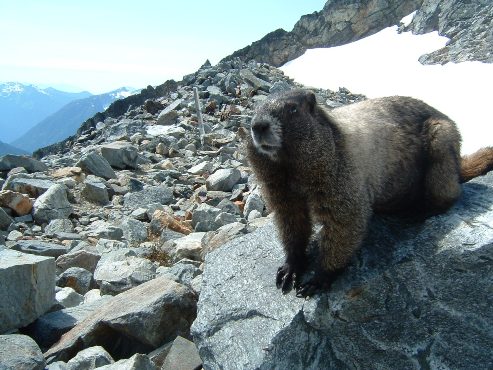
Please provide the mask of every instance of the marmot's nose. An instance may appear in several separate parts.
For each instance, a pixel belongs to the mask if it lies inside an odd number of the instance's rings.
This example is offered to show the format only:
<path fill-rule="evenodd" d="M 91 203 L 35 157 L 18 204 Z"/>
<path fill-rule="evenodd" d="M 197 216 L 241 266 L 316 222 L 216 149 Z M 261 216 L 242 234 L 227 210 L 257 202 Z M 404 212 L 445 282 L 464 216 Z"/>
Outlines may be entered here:
<path fill-rule="evenodd" d="M 270 126 L 270 123 L 267 121 L 259 120 L 261 121 L 256 121 L 252 123 L 252 127 L 251 127 L 253 132 L 256 136 L 260 137 L 267 132 Z"/>

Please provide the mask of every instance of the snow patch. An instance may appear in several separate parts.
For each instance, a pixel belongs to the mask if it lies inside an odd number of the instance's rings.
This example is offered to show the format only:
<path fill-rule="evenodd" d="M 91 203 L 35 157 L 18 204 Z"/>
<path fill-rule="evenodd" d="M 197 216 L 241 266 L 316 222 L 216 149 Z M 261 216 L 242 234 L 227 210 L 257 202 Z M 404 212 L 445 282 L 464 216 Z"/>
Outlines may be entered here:
<path fill-rule="evenodd" d="M 468 154 L 484 146 L 492 146 L 493 121 L 490 108 L 493 82 L 493 65 L 479 62 L 466 62 L 458 64 L 449 63 L 445 65 L 422 65 L 418 60 L 419 56 L 444 47 L 448 39 L 433 32 L 423 35 L 414 35 L 408 32 L 398 34 L 396 25 L 385 29 L 376 34 L 355 42 L 338 47 L 308 50 L 300 57 L 287 63 L 281 68 L 286 74 L 302 84 L 315 87 L 336 90 L 340 87 L 347 87 L 351 92 L 364 94 L 371 98 L 392 95 L 411 96 L 422 100 L 435 107 L 457 122 L 463 138 L 462 153 Z"/>

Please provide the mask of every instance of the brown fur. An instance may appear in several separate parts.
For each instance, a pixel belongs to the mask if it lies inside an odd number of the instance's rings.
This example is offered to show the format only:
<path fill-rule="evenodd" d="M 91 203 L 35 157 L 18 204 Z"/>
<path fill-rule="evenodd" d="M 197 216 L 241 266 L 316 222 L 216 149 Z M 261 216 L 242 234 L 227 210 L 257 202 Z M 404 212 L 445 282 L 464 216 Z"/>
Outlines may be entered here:
<path fill-rule="evenodd" d="M 432 212 L 444 211 L 456 201 L 461 191 L 460 183 L 485 173 L 493 168 L 493 148 L 486 148 L 468 157 L 460 158 L 460 135 L 454 122 L 440 112 L 419 100 L 405 97 L 392 97 L 369 100 L 328 111 L 316 104 L 315 95 L 310 91 L 294 90 L 270 99 L 257 109 L 252 121 L 251 134 L 247 143 L 248 159 L 263 188 L 267 202 L 275 212 L 275 219 L 286 254 L 286 263 L 278 269 L 276 283 L 285 293 L 293 284 L 300 296 L 311 295 L 321 287 L 326 287 L 347 264 L 364 237 L 372 211 L 397 212 L 421 202 Z M 312 280 L 301 279 L 307 268 L 306 248 L 311 235 L 313 222 L 321 222 L 320 263 Z"/>

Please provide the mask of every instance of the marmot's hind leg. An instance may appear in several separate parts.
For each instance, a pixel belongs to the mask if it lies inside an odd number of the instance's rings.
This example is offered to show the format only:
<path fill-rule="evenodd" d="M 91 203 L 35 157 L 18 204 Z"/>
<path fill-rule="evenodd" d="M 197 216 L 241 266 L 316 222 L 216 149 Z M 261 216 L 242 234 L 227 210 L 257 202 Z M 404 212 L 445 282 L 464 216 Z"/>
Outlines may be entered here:
<path fill-rule="evenodd" d="M 432 118 L 425 121 L 423 129 L 427 157 L 425 165 L 424 188 L 424 205 L 427 210 L 433 213 L 445 211 L 454 204 L 460 195 L 461 191 L 460 178 L 460 135 L 454 123 L 446 118 Z"/>

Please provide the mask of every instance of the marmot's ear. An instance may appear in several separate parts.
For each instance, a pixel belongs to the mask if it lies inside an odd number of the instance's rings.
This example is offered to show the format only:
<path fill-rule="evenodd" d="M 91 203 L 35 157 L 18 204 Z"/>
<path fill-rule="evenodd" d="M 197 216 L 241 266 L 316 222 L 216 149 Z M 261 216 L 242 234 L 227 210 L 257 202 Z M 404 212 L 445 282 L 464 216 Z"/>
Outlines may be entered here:
<path fill-rule="evenodd" d="M 316 103 L 316 98 L 315 94 L 311 91 L 307 91 L 306 94 L 306 99 L 310 113 L 313 113 Z"/>

